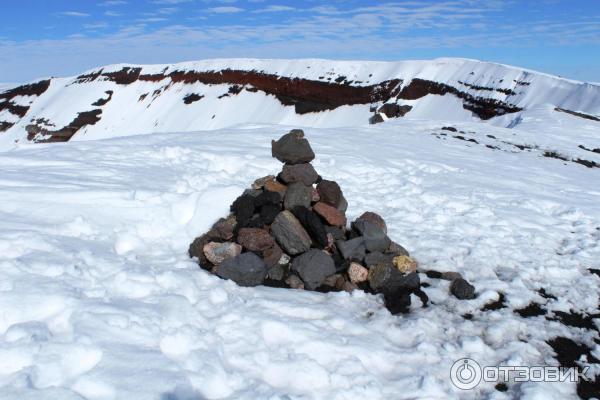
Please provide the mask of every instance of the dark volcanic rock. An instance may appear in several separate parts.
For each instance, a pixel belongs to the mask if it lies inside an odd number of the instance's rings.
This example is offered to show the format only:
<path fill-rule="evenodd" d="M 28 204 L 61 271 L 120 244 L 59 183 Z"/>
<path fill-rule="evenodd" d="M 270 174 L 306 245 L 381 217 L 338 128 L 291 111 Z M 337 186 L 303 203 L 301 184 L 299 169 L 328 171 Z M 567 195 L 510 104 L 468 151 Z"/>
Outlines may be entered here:
<path fill-rule="evenodd" d="M 312 241 L 310 237 L 299 221 L 291 212 L 287 210 L 280 212 L 271 226 L 271 232 L 277 241 L 278 243 L 287 254 L 294 255 L 305 252 L 310 248 Z"/>
<path fill-rule="evenodd" d="M 256 286 L 262 284 L 267 274 L 267 267 L 261 258 L 251 252 L 247 252 L 233 258 L 226 259 L 222 264 L 218 266 L 216 272 L 218 276 L 224 279 L 229 279 L 241 286 Z"/>
<path fill-rule="evenodd" d="M 363 236 L 366 249 L 371 252 L 379 251 L 381 252 L 385 251 L 389 248 L 391 241 L 380 227 L 363 219 L 358 219 L 351 225 L 359 234 Z"/>
<path fill-rule="evenodd" d="M 372 266 L 369 270 L 369 283 L 372 289 L 380 293 L 395 293 L 401 290 L 415 290 L 419 289 L 420 281 L 418 274 L 414 272 L 409 274 L 404 274 L 397 270 L 395 267 L 381 264 Z"/>
<path fill-rule="evenodd" d="M 276 141 L 272 141 L 272 156 L 276 158 L 283 163 L 292 164 L 308 163 L 314 159 L 315 155 L 308 141 L 304 137 L 304 132 L 299 129 L 294 129 Z"/>
<path fill-rule="evenodd" d="M 286 210 L 290 210 L 297 206 L 310 207 L 311 203 L 311 187 L 305 185 L 301 183 L 295 183 L 288 186 L 285 196 L 284 201 L 284 207 Z"/>
<path fill-rule="evenodd" d="M 402 246 L 398 244 L 391 240 L 389 248 L 384 252 L 388 254 L 392 254 L 395 256 L 402 256 L 402 255 L 406 256 L 410 256 L 409 252 Z"/>
<path fill-rule="evenodd" d="M 272 204 L 278 205 L 282 202 L 282 197 L 279 193 L 270 191 L 262 191 L 255 199 L 255 207 L 262 207 L 263 205 Z"/>
<path fill-rule="evenodd" d="M 363 237 L 357 237 L 347 241 L 337 240 L 336 245 L 341 254 L 344 259 L 349 260 L 356 260 L 362 262 L 365 256 L 366 250 Z"/>
<path fill-rule="evenodd" d="M 306 230 L 315 243 L 322 248 L 326 247 L 328 244 L 327 233 L 324 225 L 319 217 L 312 211 L 305 207 L 299 206 L 291 210 L 294 215 L 299 220 L 302 225 Z"/>
<path fill-rule="evenodd" d="M 275 243 L 274 242 L 273 246 L 263 251 L 263 260 L 268 267 L 272 267 L 273 266 L 278 265 L 279 262 L 283 254 L 283 252 L 281 248 Z"/>
<path fill-rule="evenodd" d="M 263 206 L 262 205 L 260 212 L 260 216 L 262 220 L 263 220 L 265 224 L 270 225 L 274 220 L 278 214 L 281 210 L 281 206 L 274 204 L 267 204 Z"/>
<path fill-rule="evenodd" d="M 321 201 L 332 206 L 337 208 L 339 206 L 342 196 L 342 192 L 340 187 L 335 181 L 323 180 L 317 185 L 317 190 L 319 194 Z"/>
<path fill-rule="evenodd" d="M 326 229 L 327 234 L 331 234 L 335 241 L 339 240 L 344 239 L 344 230 L 340 227 L 329 226 L 325 226 L 325 231 Z"/>
<path fill-rule="evenodd" d="M 335 267 L 333 259 L 326 253 L 320 250 L 312 249 L 294 259 L 292 263 L 292 270 L 298 273 L 298 274 L 304 283 L 306 288 L 310 290 L 314 290 L 322 284 L 326 277 L 335 273 Z"/>
<path fill-rule="evenodd" d="M 206 257 L 204 253 L 204 246 L 209 243 L 212 239 L 209 234 L 205 234 L 196 238 L 190 245 L 188 251 L 189 256 L 192 258 L 196 257 L 199 261 L 199 265 L 204 269 L 209 269 L 213 265 Z"/>
<path fill-rule="evenodd" d="M 250 251 L 262 252 L 263 251 L 274 246 L 275 243 L 273 238 L 266 230 L 258 228 L 243 228 L 239 230 L 237 242 L 241 245 L 246 249 Z"/>
<path fill-rule="evenodd" d="M 361 216 L 356 219 L 359 220 L 363 220 L 372 223 L 377 226 L 381 228 L 383 232 L 387 234 L 387 226 L 383 218 L 379 215 L 373 212 L 367 211 L 368 212 L 364 212 Z"/>
<path fill-rule="evenodd" d="M 369 124 L 375 124 L 384 122 L 384 119 L 382 115 L 383 114 L 377 113 L 375 114 L 369 118 Z"/>
<path fill-rule="evenodd" d="M 238 197 L 230 207 L 236 218 L 238 225 L 238 229 L 246 226 L 254 214 L 255 206 L 255 197 L 248 194 L 243 194 L 242 196 Z"/>
<path fill-rule="evenodd" d="M 285 164 L 283 167 L 281 174 L 279 175 L 281 180 L 287 184 L 299 182 L 307 186 L 310 186 L 316 182 L 319 176 L 312 165 L 309 163 L 304 163 L 300 164 L 293 164 L 295 165 Z"/>
<path fill-rule="evenodd" d="M 227 218 L 221 218 L 212 226 L 211 231 L 215 232 L 219 238 L 225 241 L 229 240 L 233 237 L 236 224 L 236 220 L 234 216 L 231 216 Z"/>
<path fill-rule="evenodd" d="M 460 278 L 452 281 L 450 288 L 451 293 L 456 297 L 461 300 L 466 299 L 475 299 L 475 287 L 467 282 L 465 279 Z"/>

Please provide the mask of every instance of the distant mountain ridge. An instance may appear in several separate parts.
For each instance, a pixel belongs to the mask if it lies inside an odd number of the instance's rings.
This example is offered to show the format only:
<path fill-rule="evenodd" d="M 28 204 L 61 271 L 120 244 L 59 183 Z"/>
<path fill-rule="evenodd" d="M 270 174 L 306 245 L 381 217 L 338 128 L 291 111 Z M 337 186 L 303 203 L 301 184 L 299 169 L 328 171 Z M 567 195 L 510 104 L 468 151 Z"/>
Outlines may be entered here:
<path fill-rule="evenodd" d="M 0 145 L 18 142 L 57 142 L 159 132 L 210 130 L 242 124 L 262 123 L 322 127 L 344 127 L 384 121 L 390 118 L 407 118 L 467 121 L 479 120 L 510 127 L 518 125 L 522 114 L 534 109 L 545 108 L 549 113 L 560 112 L 594 121 L 600 117 L 600 86 L 565 79 L 529 70 L 473 60 L 444 58 L 426 61 L 379 62 L 365 61 L 291 60 L 223 59 L 163 65 L 114 65 L 93 69 L 75 77 L 46 79 L 7 89 L 0 89 Z"/>

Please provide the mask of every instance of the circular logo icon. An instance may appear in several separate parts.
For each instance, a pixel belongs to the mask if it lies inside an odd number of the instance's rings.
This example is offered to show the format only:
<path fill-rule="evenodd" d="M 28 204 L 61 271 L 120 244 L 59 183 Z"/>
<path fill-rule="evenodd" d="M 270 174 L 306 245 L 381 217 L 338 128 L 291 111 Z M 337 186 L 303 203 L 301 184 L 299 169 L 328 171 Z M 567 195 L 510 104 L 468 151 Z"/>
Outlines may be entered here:
<path fill-rule="evenodd" d="M 467 358 L 463 358 L 456 361 L 451 367 L 450 376 L 452 384 L 456 387 L 462 390 L 469 390 L 475 388 L 480 382 L 482 378 L 482 371 L 480 365 L 474 360 Z"/>

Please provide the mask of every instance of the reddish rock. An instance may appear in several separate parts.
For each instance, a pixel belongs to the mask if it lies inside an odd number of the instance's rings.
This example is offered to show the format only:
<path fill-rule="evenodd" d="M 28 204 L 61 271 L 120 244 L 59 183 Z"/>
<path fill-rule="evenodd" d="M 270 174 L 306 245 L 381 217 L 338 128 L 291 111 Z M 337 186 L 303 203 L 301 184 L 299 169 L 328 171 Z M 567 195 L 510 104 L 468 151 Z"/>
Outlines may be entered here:
<path fill-rule="evenodd" d="M 320 197 L 320 201 L 328 204 L 332 206 L 337 208 L 339 206 L 342 196 L 342 192 L 340 187 L 335 181 L 323 180 L 317 185 L 317 189 Z"/>
<path fill-rule="evenodd" d="M 227 218 L 222 218 L 215 223 L 211 229 L 212 232 L 221 239 L 227 241 L 233 238 L 234 233 L 234 229 L 236 225 L 236 221 L 235 216 L 232 215 Z"/>
<path fill-rule="evenodd" d="M 266 230 L 258 228 L 243 228 L 239 231 L 237 240 L 244 248 L 250 251 L 263 251 L 273 247 L 275 243 L 274 240 Z"/>
<path fill-rule="evenodd" d="M 360 264 L 355 262 L 351 262 L 348 271 L 348 275 L 352 283 L 359 283 L 367 281 L 368 279 L 369 270 Z"/>
<path fill-rule="evenodd" d="M 318 202 L 313 206 L 313 210 L 325 220 L 329 225 L 342 227 L 346 225 L 347 220 L 343 213 L 334 207 L 324 203 L 325 202 Z"/>
<path fill-rule="evenodd" d="M 209 242 L 203 246 L 203 250 L 204 254 L 208 260 L 212 263 L 216 265 L 220 264 L 226 259 L 235 257 L 240 254 L 241 254 L 242 248 L 239 244 L 231 242 L 217 243 L 219 242 Z"/>
<path fill-rule="evenodd" d="M 387 226 L 383 218 L 379 215 L 373 212 L 368 211 L 364 213 L 359 217 L 358 216 L 358 220 L 364 220 L 373 224 L 377 226 L 387 234 Z"/>
<path fill-rule="evenodd" d="M 264 189 L 271 192 L 275 192 L 280 194 L 283 199 L 287 189 L 287 186 L 273 179 L 274 180 L 267 181 L 264 186 Z"/>
<path fill-rule="evenodd" d="M 276 177 L 272 175 L 268 175 L 266 176 L 255 180 L 253 184 L 251 185 L 253 189 L 258 190 L 256 189 L 261 189 L 269 182 L 273 181 Z"/>
<path fill-rule="evenodd" d="M 284 253 L 283 252 L 281 248 L 275 243 L 272 247 L 267 249 L 263 251 L 263 260 L 268 267 L 271 267 L 278 264 Z"/>

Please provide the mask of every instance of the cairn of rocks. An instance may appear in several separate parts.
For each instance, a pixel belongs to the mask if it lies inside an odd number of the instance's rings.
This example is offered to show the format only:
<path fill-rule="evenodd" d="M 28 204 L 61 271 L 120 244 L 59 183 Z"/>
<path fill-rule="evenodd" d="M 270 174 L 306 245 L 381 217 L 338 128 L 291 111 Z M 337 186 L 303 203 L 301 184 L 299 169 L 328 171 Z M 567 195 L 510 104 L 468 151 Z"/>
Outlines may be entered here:
<path fill-rule="evenodd" d="M 346 215 L 348 204 L 339 185 L 334 181 L 322 179 L 310 162 L 316 157 L 302 130 L 295 129 L 272 143 L 272 156 L 284 164 L 281 172 L 276 176 L 270 175 L 258 179 L 234 201 L 230 208 L 231 214 L 218 220 L 209 231 L 194 240 L 189 249 L 189 255 L 197 259 L 201 267 L 225 279 L 229 279 L 241 286 L 255 286 L 259 285 L 326 292 L 362 290 L 370 293 L 383 294 L 386 307 L 394 314 L 407 311 L 411 301 L 410 293 L 417 294 L 425 307 L 429 299 L 420 288 L 420 280 L 417 270 L 417 263 L 405 248 L 391 240 L 387 234 L 387 225 L 383 218 L 374 212 L 365 212 L 348 226 Z M 457 289 L 470 295 L 469 288 L 454 282 Z"/>

